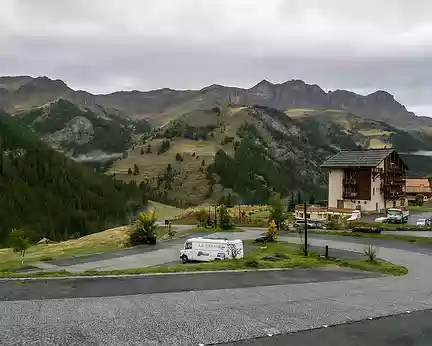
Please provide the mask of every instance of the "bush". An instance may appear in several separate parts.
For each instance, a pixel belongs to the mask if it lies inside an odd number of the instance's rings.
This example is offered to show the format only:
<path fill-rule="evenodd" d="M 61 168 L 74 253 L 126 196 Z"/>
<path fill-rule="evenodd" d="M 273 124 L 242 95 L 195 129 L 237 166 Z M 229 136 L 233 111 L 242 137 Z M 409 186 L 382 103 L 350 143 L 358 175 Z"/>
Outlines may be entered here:
<path fill-rule="evenodd" d="M 378 249 L 376 248 L 372 245 L 365 246 L 364 253 L 367 257 L 369 262 L 376 262 L 378 253 Z"/>
<path fill-rule="evenodd" d="M 156 244 L 156 227 L 155 223 L 157 218 L 154 212 L 150 211 L 149 213 L 143 213 L 145 212 L 140 213 L 140 218 L 135 222 L 131 228 L 128 233 L 129 237 L 129 245 L 133 246 L 143 244 Z"/>
<path fill-rule="evenodd" d="M 254 268 L 258 268 L 260 264 L 259 265 L 259 261 L 255 258 L 251 258 L 247 259 L 245 263 L 246 267 Z"/>
<path fill-rule="evenodd" d="M 201 227 L 205 227 L 208 219 L 209 219 L 209 213 L 204 209 L 200 209 L 202 210 L 196 211 L 194 215 L 198 222 Z"/>
<path fill-rule="evenodd" d="M 181 154 L 179 153 L 177 153 L 175 158 L 177 162 L 178 161 L 181 162 L 183 161 L 183 158 Z"/>
<path fill-rule="evenodd" d="M 166 152 L 170 149 L 170 141 L 168 140 L 163 140 L 160 147 L 159 148 L 157 153 L 158 155 L 162 154 Z"/>
<path fill-rule="evenodd" d="M 415 204 L 418 206 L 422 206 L 424 203 L 424 196 L 421 194 L 417 194 L 415 197 Z"/>

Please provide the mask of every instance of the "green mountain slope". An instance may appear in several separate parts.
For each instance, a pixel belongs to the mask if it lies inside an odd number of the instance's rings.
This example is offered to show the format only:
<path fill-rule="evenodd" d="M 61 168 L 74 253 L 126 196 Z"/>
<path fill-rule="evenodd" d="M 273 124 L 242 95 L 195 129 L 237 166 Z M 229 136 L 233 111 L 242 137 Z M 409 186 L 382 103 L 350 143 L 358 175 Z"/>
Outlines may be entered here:
<path fill-rule="evenodd" d="M 115 225 L 124 224 L 146 201 L 146 196 L 134 185 L 126 185 L 107 176 L 95 173 L 90 169 L 76 163 L 50 148 L 8 115 L 0 113 L 0 135 L 1 139 L 0 160 L 0 244 L 7 244 L 9 231 L 13 228 L 23 228 L 33 240 L 38 240 L 44 236 L 54 240 L 66 239 L 72 236 L 89 234 Z"/>
<path fill-rule="evenodd" d="M 263 106 L 233 107 L 226 106 L 188 112 L 158 130 L 155 136 L 142 145 L 130 151 L 128 157 L 116 161 L 110 171 L 120 180 L 141 182 L 153 199 L 182 206 L 217 201 L 230 192 L 244 203 L 264 203 L 272 193 L 280 193 L 286 197 L 292 192 L 300 192 L 304 196 L 313 196 L 317 199 L 326 199 L 327 189 L 327 174 L 319 167 L 328 157 L 343 149 L 393 147 L 402 153 L 412 150 L 428 150 L 431 138 L 425 135 L 421 136 L 395 128 L 385 123 L 360 118 L 351 113 L 338 110 L 292 110 L 285 112 Z M 411 176 L 422 176 L 429 165 L 430 158 L 408 155 Z M 161 146 L 169 140 L 170 145 Z"/>

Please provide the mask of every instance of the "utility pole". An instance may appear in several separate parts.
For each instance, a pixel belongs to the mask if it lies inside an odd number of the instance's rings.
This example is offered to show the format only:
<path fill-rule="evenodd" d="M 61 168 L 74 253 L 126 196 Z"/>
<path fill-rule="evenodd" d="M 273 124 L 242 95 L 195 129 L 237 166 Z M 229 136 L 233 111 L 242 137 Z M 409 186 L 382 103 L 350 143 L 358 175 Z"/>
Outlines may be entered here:
<path fill-rule="evenodd" d="M 304 202 L 304 221 L 305 225 L 304 240 L 304 253 L 306 257 L 308 255 L 308 251 L 307 234 L 308 227 L 307 222 L 307 204 L 308 203 Z"/>

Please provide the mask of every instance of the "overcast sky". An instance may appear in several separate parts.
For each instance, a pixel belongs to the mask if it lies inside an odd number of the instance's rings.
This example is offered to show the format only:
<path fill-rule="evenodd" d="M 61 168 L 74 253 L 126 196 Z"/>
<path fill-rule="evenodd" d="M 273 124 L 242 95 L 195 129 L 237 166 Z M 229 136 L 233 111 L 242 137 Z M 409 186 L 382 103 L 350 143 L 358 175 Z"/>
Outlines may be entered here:
<path fill-rule="evenodd" d="M 197 89 L 213 83 L 249 87 L 266 78 L 274 83 L 298 78 L 319 85 L 325 89 L 348 89 L 363 93 L 384 89 L 395 95 L 396 99 L 418 114 L 432 116 L 432 0 L 423 0 L 206 0 L 0 0 L 0 75 L 42 75 L 63 80 L 74 89 L 84 89 L 94 93 L 105 93 L 118 90 L 146 90 L 167 87 L 178 89 Z"/>

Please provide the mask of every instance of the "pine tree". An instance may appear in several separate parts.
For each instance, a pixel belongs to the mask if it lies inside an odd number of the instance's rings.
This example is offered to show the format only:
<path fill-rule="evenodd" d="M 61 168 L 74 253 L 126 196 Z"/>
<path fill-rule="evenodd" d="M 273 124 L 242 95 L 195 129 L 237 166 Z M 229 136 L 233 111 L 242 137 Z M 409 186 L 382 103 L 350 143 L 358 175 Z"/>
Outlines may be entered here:
<path fill-rule="evenodd" d="M 293 212 L 295 208 L 295 203 L 294 192 L 292 192 L 289 200 L 288 203 L 287 211 L 289 212 Z"/>
<path fill-rule="evenodd" d="M 139 173 L 139 168 L 137 164 L 134 164 L 133 175 L 138 175 Z"/>
<path fill-rule="evenodd" d="M 315 203 L 315 197 L 312 195 L 310 195 L 309 200 L 309 204 L 312 205 Z"/>
<path fill-rule="evenodd" d="M 301 204 L 302 202 L 301 192 L 299 191 L 297 194 L 297 204 Z"/>

